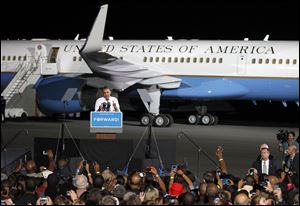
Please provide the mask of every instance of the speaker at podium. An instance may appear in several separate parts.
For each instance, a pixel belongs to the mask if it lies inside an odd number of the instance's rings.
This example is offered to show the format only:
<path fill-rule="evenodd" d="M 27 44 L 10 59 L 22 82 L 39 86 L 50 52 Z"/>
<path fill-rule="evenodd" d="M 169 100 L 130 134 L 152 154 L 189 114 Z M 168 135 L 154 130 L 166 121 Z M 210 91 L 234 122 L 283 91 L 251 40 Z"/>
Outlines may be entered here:
<path fill-rule="evenodd" d="M 96 139 L 115 139 L 117 134 L 123 132 L 123 113 L 121 112 L 91 112 L 90 115 L 90 132 L 92 133 L 96 133 Z"/>

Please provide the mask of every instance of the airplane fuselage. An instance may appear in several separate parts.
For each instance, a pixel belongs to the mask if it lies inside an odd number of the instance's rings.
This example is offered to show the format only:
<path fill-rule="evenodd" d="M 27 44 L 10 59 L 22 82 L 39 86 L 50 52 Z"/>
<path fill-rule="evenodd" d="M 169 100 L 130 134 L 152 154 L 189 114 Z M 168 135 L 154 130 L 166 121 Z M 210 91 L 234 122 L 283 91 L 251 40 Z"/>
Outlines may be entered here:
<path fill-rule="evenodd" d="M 137 65 L 147 67 L 154 71 L 157 71 L 170 76 L 175 76 L 182 79 L 183 84 L 179 89 L 162 91 L 164 96 L 177 96 L 186 99 L 190 98 L 195 99 L 238 99 L 261 100 L 298 101 L 299 97 L 299 45 L 297 41 L 211 41 L 189 40 L 165 40 L 161 41 L 151 40 L 136 41 L 126 40 L 109 40 L 103 42 L 103 46 L 100 52 L 105 52 L 117 58 L 122 59 Z M 35 57 L 34 48 L 38 45 L 45 45 L 45 63 L 56 63 L 57 75 L 82 74 L 91 74 L 93 73 L 85 62 L 80 56 L 79 52 L 85 41 L 67 40 L 41 40 L 31 41 L 21 40 L 19 41 L 1 41 L 1 78 L 4 74 L 3 83 L 9 83 L 7 79 L 12 78 L 13 74 L 20 63 Z"/>

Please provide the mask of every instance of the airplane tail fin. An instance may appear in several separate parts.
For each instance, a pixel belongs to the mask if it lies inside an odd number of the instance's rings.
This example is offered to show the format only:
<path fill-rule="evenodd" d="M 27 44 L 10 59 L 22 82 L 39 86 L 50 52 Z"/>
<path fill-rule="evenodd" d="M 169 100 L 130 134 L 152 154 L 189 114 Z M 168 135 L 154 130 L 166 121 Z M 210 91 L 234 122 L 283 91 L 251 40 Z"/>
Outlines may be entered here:
<path fill-rule="evenodd" d="M 100 50 L 101 49 L 104 33 L 106 19 L 108 7 L 108 5 L 106 4 L 102 6 L 101 7 L 97 17 L 95 21 L 88 37 L 85 43 L 85 44 L 81 50 L 81 52 L 86 53 L 92 52 L 96 52 Z"/>

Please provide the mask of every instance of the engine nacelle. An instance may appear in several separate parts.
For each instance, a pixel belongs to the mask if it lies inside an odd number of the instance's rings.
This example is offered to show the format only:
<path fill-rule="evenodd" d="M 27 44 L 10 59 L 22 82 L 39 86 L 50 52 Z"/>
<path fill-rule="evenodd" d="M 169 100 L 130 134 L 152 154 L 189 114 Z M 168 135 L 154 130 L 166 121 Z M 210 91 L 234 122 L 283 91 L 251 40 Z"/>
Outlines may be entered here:
<path fill-rule="evenodd" d="M 74 113 L 79 112 L 86 111 L 92 108 L 95 101 L 98 89 L 90 87 L 86 85 L 84 80 L 77 78 L 73 78 L 61 76 L 53 76 L 40 79 L 35 86 L 37 95 L 37 104 L 41 112 L 48 116 L 65 113 Z M 78 92 L 74 96 L 71 101 L 65 104 L 61 101 L 66 92 L 70 88 L 77 88 Z"/>

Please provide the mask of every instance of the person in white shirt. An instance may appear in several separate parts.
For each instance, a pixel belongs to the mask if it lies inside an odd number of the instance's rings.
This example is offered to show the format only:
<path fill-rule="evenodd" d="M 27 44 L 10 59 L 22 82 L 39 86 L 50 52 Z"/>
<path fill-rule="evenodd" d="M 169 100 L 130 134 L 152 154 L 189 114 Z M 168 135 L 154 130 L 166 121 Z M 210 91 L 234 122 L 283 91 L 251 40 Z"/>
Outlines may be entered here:
<path fill-rule="evenodd" d="M 105 87 L 102 89 L 103 93 L 103 97 L 98 98 L 95 105 L 95 111 L 104 112 L 119 112 L 120 110 L 120 106 L 117 98 L 111 96 L 111 90 L 107 87 Z"/>

